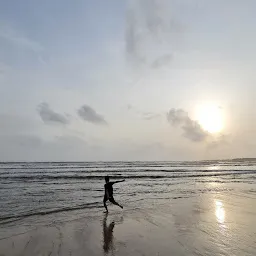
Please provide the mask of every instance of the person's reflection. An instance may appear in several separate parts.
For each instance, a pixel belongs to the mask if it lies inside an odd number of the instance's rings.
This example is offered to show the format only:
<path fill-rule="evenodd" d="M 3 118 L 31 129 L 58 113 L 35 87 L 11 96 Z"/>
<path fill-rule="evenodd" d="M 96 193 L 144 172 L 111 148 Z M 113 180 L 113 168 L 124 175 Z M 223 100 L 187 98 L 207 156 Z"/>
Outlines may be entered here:
<path fill-rule="evenodd" d="M 113 241 L 113 231 L 115 224 L 115 222 L 114 221 L 107 225 L 107 219 L 108 213 L 106 213 L 103 219 L 103 240 L 104 238 L 103 245 L 103 249 L 106 254 L 108 254 L 109 250 L 113 251 L 112 252 L 112 254 L 114 250 Z"/>

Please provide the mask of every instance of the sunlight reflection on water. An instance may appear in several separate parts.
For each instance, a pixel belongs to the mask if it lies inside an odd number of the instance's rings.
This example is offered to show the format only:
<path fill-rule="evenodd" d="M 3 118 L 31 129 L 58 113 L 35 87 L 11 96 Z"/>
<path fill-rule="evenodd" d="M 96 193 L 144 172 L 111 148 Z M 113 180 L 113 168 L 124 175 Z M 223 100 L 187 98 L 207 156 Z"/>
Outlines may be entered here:
<path fill-rule="evenodd" d="M 216 166 L 210 166 L 206 169 L 211 170 L 220 170 L 221 169 L 219 165 L 214 165 Z"/>

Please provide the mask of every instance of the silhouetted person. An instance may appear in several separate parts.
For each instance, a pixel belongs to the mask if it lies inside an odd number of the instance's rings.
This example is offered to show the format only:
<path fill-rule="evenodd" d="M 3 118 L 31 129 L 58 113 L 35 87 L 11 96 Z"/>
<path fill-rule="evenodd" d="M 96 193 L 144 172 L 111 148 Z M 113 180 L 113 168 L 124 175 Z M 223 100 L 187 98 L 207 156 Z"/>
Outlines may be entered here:
<path fill-rule="evenodd" d="M 113 231 L 115 224 L 116 223 L 112 222 L 107 226 L 107 222 L 106 224 L 107 218 L 107 212 L 103 220 L 103 237 L 104 241 L 103 245 L 103 249 L 105 253 L 108 253 L 111 248 L 112 252 L 114 248 L 113 243 Z"/>
<path fill-rule="evenodd" d="M 108 209 L 106 203 L 108 200 L 112 203 L 118 206 L 123 209 L 123 206 L 122 206 L 115 201 L 113 195 L 113 184 L 125 181 L 125 180 L 118 181 L 112 182 L 109 181 L 109 177 L 107 176 L 106 175 L 105 180 L 106 182 L 104 186 L 105 190 L 105 193 L 103 201 L 105 209 L 106 209 L 106 212 L 108 212 Z"/>

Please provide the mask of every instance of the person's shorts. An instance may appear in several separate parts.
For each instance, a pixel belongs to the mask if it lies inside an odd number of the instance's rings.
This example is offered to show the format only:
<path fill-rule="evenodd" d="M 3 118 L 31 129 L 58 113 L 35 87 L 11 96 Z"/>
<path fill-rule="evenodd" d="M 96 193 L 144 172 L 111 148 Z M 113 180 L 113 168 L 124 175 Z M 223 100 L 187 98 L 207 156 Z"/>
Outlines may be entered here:
<path fill-rule="evenodd" d="M 112 203 L 116 202 L 115 201 L 113 197 L 114 196 L 109 197 L 105 195 L 104 198 L 104 202 L 108 201 L 108 200 Z"/>

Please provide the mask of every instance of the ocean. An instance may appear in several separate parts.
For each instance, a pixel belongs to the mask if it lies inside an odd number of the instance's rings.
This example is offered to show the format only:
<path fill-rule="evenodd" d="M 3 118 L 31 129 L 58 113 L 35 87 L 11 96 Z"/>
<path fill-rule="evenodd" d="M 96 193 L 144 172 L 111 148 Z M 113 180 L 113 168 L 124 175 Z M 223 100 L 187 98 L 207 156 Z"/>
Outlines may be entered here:
<path fill-rule="evenodd" d="M 211 161 L 185 162 L 71 162 L 21 163 L 0 163 L 0 189 L 1 193 L 0 208 L 0 224 L 11 223 L 20 220 L 24 220 L 28 217 L 76 210 L 97 209 L 101 210 L 104 191 L 104 176 L 109 175 L 112 180 L 126 179 L 126 182 L 120 185 L 115 185 L 115 199 L 124 202 L 124 206 L 135 207 L 146 207 L 156 203 L 158 201 L 194 197 L 203 193 L 234 193 L 238 196 L 243 197 L 256 197 L 256 159 L 239 159 L 237 160 Z"/>
<path fill-rule="evenodd" d="M 228 211 L 245 212 L 252 222 L 243 223 L 236 232 L 236 236 L 242 229 L 249 236 L 254 236 L 256 242 L 256 214 L 256 159 L 235 159 L 233 160 L 181 162 L 54 162 L 28 163 L 0 163 L 0 239 L 5 239 L 9 233 L 26 231 L 37 226 L 45 226 L 60 223 L 66 223 L 81 218 L 98 216 L 103 213 L 104 176 L 108 175 L 112 181 L 125 179 L 125 183 L 114 184 L 114 198 L 125 207 L 123 211 L 153 213 L 163 217 L 168 212 L 169 216 L 176 216 L 175 220 L 179 226 L 184 225 L 192 214 L 197 214 L 206 222 L 206 215 L 199 215 L 209 208 L 209 212 L 214 211 L 219 207 L 220 212 L 214 215 L 223 225 L 236 220 L 227 218 Z M 117 206 L 109 205 L 109 212 L 115 212 L 121 211 Z M 223 201 L 227 204 L 232 201 L 224 213 Z M 214 202 L 215 206 L 208 206 L 211 202 Z M 207 227 L 203 230 L 207 233 Z"/>

